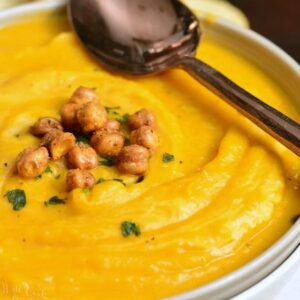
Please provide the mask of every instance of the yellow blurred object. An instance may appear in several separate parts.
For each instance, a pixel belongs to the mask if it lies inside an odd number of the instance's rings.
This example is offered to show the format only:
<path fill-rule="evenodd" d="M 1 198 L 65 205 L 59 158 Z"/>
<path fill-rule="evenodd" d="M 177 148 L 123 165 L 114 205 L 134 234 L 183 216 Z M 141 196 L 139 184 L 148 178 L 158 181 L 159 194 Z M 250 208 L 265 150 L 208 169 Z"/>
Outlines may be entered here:
<path fill-rule="evenodd" d="M 53 0 L 0 0 L 0 9 L 4 9 L 7 8 L 21 4 L 23 4 L 33 2 L 46 1 L 50 2 Z M 65 0 L 61 0 L 63 1 Z"/>
<path fill-rule="evenodd" d="M 202 17 L 212 19 L 210 18 L 223 19 L 232 22 L 244 27 L 249 27 L 249 23 L 248 20 L 241 10 L 240 10 L 231 4 L 227 1 L 223 0 L 182 0 L 185 4 L 189 6 L 196 14 Z M 0 9 L 7 8 L 19 4 L 23 4 L 27 2 L 50 1 L 52 0 L 0 0 Z M 64 2 L 66 0 L 60 0 Z"/>
<path fill-rule="evenodd" d="M 3 0 L 1 1 L 0 2 L 0 9 L 6 8 L 12 6 L 26 2 L 26 0 Z"/>
<path fill-rule="evenodd" d="M 249 22 L 247 18 L 242 11 L 237 8 L 231 4 L 227 1 L 223 0 L 181 0 L 189 7 L 198 15 L 205 18 L 211 19 L 211 18 L 227 20 L 241 26 L 245 27 L 249 27 Z"/>

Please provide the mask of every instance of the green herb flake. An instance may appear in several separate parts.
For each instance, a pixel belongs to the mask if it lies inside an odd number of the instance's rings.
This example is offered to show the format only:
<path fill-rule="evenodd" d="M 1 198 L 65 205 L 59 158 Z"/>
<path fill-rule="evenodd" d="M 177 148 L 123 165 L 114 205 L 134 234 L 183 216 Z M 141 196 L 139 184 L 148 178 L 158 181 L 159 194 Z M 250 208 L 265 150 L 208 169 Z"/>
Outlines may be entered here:
<path fill-rule="evenodd" d="M 294 224 L 299 220 L 300 216 L 300 214 L 296 214 L 298 215 L 293 216 L 290 221 L 291 221 L 292 224 Z"/>
<path fill-rule="evenodd" d="M 5 195 L 8 199 L 9 203 L 11 203 L 13 206 L 13 210 L 18 211 L 24 208 L 26 204 L 26 195 L 24 191 L 19 189 L 15 189 L 7 192 Z"/>
<path fill-rule="evenodd" d="M 136 184 L 140 183 L 144 181 L 144 176 L 139 176 L 135 182 Z"/>
<path fill-rule="evenodd" d="M 48 165 L 44 172 L 45 173 L 53 173 L 52 168 Z"/>
<path fill-rule="evenodd" d="M 95 185 L 100 184 L 107 181 L 107 180 L 103 178 L 99 178 L 96 183 L 97 184 Z"/>
<path fill-rule="evenodd" d="M 59 174 L 55 176 L 56 181 L 57 180 L 60 179 L 61 175 L 62 174 Z"/>
<path fill-rule="evenodd" d="M 126 184 L 122 179 L 116 178 L 112 180 L 120 183 L 124 186 L 126 186 Z"/>
<path fill-rule="evenodd" d="M 105 166 L 111 167 L 112 166 L 115 164 L 115 157 L 103 157 L 103 158 L 99 163 L 100 165 Z"/>
<path fill-rule="evenodd" d="M 45 207 L 46 206 L 53 205 L 57 205 L 66 204 L 65 200 L 58 198 L 60 197 L 54 196 L 53 197 L 49 199 L 50 200 L 44 202 Z"/>
<path fill-rule="evenodd" d="M 82 191 L 84 193 L 87 195 L 89 195 L 91 193 L 91 189 L 89 188 L 83 188 Z"/>
<path fill-rule="evenodd" d="M 42 178 L 42 175 L 39 175 L 34 178 L 36 181 Z"/>
<path fill-rule="evenodd" d="M 125 114 L 116 120 L 118 121 L 122 124 L 128 123 L 127 122 L 130 115 L 126 113 L 127 114 Z"/>
<path fill-rule="evenodd" d="M 105 108 L 108 114 L 117 115 L 119 115 L 118 109 L 119 111 L 120 107 L 121 106 L 109 107 L 106 106 Z"/>
<path fill-rule="evenodd" d="M 85 144 L 89 144 L 89 136 L 88 136 L 84 134 L 78 133 L 79 134 L 75 134 L 76 142 L 76 144 L 82 143 Z"/>
<path fill-rule="evenodd" d="M 130 140 L 129 136 L 125 136 L 124 139 L 124 143 L 126 146 L 130 145 Z"/>
<path fill-rule="evenodd" d="M 165 163 L 167 163 L 171 162 L 175 160 L 175 156 L 171 154 L 167 153 L 164 153 L 162 157 L 162 161 Z"/>
<path fill-rule="evenodd" d="M 130 221 L 124 221 L 121 225 L 121 232 L 123 237 L 129 237 L 130 235 L 134 235 L 138 237 L 139 235 L 140 237 L 141 233 L 139 226 L 137 224 Z"/>

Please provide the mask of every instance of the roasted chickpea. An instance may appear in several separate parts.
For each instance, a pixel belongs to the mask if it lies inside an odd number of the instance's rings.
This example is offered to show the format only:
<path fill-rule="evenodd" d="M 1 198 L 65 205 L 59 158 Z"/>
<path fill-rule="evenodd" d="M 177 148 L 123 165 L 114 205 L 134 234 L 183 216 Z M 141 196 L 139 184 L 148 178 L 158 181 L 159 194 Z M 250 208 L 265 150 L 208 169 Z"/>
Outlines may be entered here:
<path fill-rule="evenodd" d="M 72 191 L 73 189 L 80 188 L 92 188 L 95 184 L 96 180 L 94 176 L 87 171 L 78 169 L 74 169 L 68 171 L 66 179 L 67 187 L 68 191 Z"/>
<path fill-rule="evenodd" d="M 67 157 L 67 163 L 69 168 L 71 169 L 75 169 L 88 170 L 97 167 L 98 163 L 98 159 L 96 151 L 91 147 L 88 145 L 81 143 L 77 145 L 76 145 L 68 152 Z"/>
<path fill-rule="evenodd" d="M 149 152 L 145 147 L 138 145 L 131 145 L 129 146 L 125 146 L 121 151 L 117 159 L 117 161 L 116 166 L 120 173 L 136 175 L 140 175 L 143 174 L 147 171 L 148 167 Z"/>
<path fill-rule="evenodd" d="M 49 147 L 51 143 L 57 136 L 61 134 L 61 131 L 57 130 L 52 130 L 46 134 L 41 140 L 41 146 L 43 146 L 47 148 Z"/>
<path fill-rule="evenodd" d="M 156 124 L 156 119 L 154 114 L 150 111 L 146 109 L 142 109 L 131 115 L 128 119 L 128 127 L 132 130 L 137 129 L 143 126 L 149 126 L 155 128 Z"/>
<path fill-rule="evenodd" d="M 62 132 L 58 130 L 52 130 L 44 136 L 41 142 L 41 145 L 47 147 L 50 153 L 53 160 L 57 160 L 62 157 L 70 151 L 75 145 L 75 138 L 73 134 L 71 133 L 66 132 Z"/>
<path fill-rule="evenodd" d="M 63 128 L 59 121 L 57 119 L 49 117 L 42 117 L 44 118 L 39 118 L 37 122 L 30 128 L 31 133 L 36 136 L 39 137 L 41 137 L 48 133 L 50 131 L 54 129 L 58 130 L 63 131 Z"/>
<path fill-rule="evenodd" d="M 147 126 L 143 126 L 131 132 L 130 139 L 130 143 L 140 145 L 146 148 L 152 153 L 157 149 L 158 145 L 158 137 L 156 133 L 152 127 Z"/>
<path fill-rule="evenodd" d="M 80 130 L 80 127 L 77 118 L 77 111 L 81 105 L 74 103 L 69 102 L 71 103 L 68 103 L 64 104 L 61 110 L 61 122 L 63 126 L 66 130 L 77 132 L 81 131 Z"/>
<path fill-rule="evenodd" d="M 77 88 L 76 90 L 73 94 L 70 99 L 70 102 L 73 103 L 81 105 L 91 101 L 99 101 L 99 98 L 93 89 L 81 86 L 82 87 Z"/>
<path fill-rule="evenodd" d="M 121 125 L 120 124 L 117 120 L 109 120 L 104 124 L 103 128 L 108 130 L 109 131 L 116 131 L 120 130 Z"/>
<path fill-rule="evenodd" d="M 107 113 L 105 109 L 102 105 L 97 102 L 88 102 L 80 107 L 77 112 L 77 118 L 79 125 L 80 123 L 81 129 L 85 132 L 90 132 L 98 130 L 103 127 L 107 120 Z"/>
<path fill-rule="evenodd" d="M 23 178 L 30 179 L 28 178 L 33 178 L 42 174 L 47 167 L 49 158 L 48 150 L 44 147 L 36 148 L 38 147 L 29 147 L 21 152 L 18 156 L 16 160 L 16 166 L 18 174 Z"/>
<path fill-rule="evenodd" d="M 90 141 L 92 146 L 97 152 L 99 155 L 104 156 L 117 156 L 123 147 L 124 145 L 124 136 L 118 131 L 110 131 L 104 128 L 102 128 L 94 133 L 92 136 Z"/>

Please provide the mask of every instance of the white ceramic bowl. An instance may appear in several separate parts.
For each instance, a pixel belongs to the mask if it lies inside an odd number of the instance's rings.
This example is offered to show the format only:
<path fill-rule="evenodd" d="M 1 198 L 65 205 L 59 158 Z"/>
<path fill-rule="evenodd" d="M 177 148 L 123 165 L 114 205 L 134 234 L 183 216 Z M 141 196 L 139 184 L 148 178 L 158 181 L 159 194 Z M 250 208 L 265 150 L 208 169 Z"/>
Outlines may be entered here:
<path fill-rule="evenodd" d="M 295 61 L 279 48 L 266 39 L 250 30 L 238 27 L 224 21 L 219 21 L 212 24 L 204 24 L 204 29 L 205 33 L 213 37 L 247 58 L 252 61 L 261 68 L 270 76 L 296 101 L 299 94 L 300 78 L 300 67 Z M 212 299 L 227 299 L 241 293 L 264 278 L 282 264 L 286 259 L 297 247 L 300 243 L 300 221 L 298 221 L 284 236 L 265 252 L 255 259 L 241 268 L 209 284 L 170 298 L 174 300 L 183 299 L 203 299 L 207 300 Z M 0 12 L 0 26 L 5 26 L 22 20 L 31 18 L 34 14 L 49 14 L 64 8 L 63 2 L 59 1 L 53 1 L 26 5 Z"/>
<path fill-rule="evenodd" d="M 265 278 L 244 292 L 233 298 L 232 300 L 286 300 L 296 300 L 300 299 L 299 281 L 300 275 L 299 276 L 300 264 L 300 247 L 298 247 L 296 251 L 275 270 L 269 275 Z"/>

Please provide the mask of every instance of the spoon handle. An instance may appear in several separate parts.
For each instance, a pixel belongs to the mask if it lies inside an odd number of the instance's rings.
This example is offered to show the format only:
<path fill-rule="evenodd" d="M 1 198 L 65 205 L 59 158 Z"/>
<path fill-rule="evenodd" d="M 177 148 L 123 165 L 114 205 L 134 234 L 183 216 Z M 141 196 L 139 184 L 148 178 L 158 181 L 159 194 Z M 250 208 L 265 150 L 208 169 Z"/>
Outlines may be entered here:
<path fill-rule="evenodd" d="M 299 156 L 300 156 L 300 125 L 288 117 L 260 100 L 243 89 L 216 70 L 203 62 L 192 57 L 185 57 L 180 62 L 180 67 L 185 70 L 204 86 L 220 97 L 262 129 L 284 145 L 289 149 Z"/>

